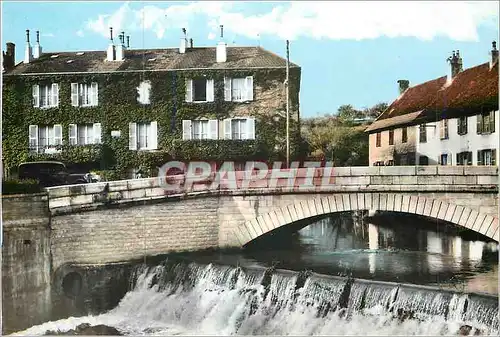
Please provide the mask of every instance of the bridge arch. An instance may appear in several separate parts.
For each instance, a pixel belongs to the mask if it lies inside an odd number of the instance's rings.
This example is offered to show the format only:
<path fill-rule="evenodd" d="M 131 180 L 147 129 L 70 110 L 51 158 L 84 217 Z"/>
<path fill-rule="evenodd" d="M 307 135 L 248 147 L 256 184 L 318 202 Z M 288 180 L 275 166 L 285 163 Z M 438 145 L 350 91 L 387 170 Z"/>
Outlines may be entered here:
<path fill-rule="evenodd" d="M 278 228 L 306 219 L 328 214 L 351 211 L 364 211 L 368 210 L 381 211 L 388 211 L 419 215 L 446 221 L 479 233 L 499 243 L 498 218 L 464 206 L 460 206 L 437 199 L 400 193 L 338 193 L 315 197 L 305 201 L 301 201 L 281 207 L 252 219 L 239 224 L 234 231 L 239 243 L 244 246 L 255 239 Z"/>

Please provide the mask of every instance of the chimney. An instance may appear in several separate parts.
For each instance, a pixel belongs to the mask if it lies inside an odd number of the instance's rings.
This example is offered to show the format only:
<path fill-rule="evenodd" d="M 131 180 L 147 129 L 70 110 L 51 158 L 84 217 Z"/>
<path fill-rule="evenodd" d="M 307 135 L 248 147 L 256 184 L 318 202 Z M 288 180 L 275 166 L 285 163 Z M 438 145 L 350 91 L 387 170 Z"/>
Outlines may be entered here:
<path fill-rule="evenodd" d="M 221 35 L 221 40 L 218 44 L 216 48 L 216 60 L 219 64 L 220 63 L 226 62 L 227 58 L 227 50 L 226 44 L 223 40 L 223 25 L 220 25 Z"/>
<path fill-rule="evenodd" d="M 126 47 L 129 48 L 130 48 L 130 36 L 127 36 L 126 39 L 127 39 L 127 43 Z"/>
<path fill-rule="evenodd" d="M 29 30 L 26 30 L 26 43 L 25 52 L 24 63 L 29 63 L 32 61 L 33 57 L 32 52 L 32 48 L 30 44 L 30 39 Z"/>
<path fill-rule="evenodd" d="M 15 44 L 11 42 L 7 42 L 9 43 L 6 43 L 6 52 L 3 52 L 3 66 L 4 70 L 9 70 L 15 67 Z"/>
<path fill-rule="evenodd" d="M 184 35 L 185 36 L 181 38 L 179 53 L 184 54 L 186 52 L 187 44 L 187 40 L 186 29 L 184 28 L 182 28 L 182 31 Z"/>
<path fill-rule="evenodd" d="M 190 47 L 192 50 L 193 46 L 193 40 L 194 39 L 190 38 Z"/>
<path fill-rule="evenodd" d="M 454 50 L 452 56 L 447 59 L 450 63 L 451 67 L 451 75 L 450 73 L 451 79 L 455 77 L 456 77 L 457 74 L 463 70 L 462 65 L 462 60 L 459 54 L 459 52 L 457 49 L 456 54 Z"/>
<path fill-rule="evenodd" d="M 126 50 L 124 43 L 125 45 L 125 33 L 122 31 L 121 35 L 119 35 L 119 42 L 117 46 L 116 47 L 116 61 L 122 61 L 124 60 L 125 48 Z"/>
<path fill-rule="evenodd" d="M 398 80 L 397 82 L 399 85 L 399 93 L 400 95 L 404 93 L 405 90 L 409 88 L 409 80 Z"/>
<path fill-rule="evenodd" d="M 116 56 L 115 53 L 115 47 L 113 41 L 113 29 L 114 28 L 110 27 L 110 42 L 107 49 L 107 61 L 114 61 Z"/>
<path fill-rule="evenodd" d="M 36 31 L 36 42 L 33 53 L 33 57 L 34 59 L 38 59 L 41 56 L 42 52 L 42 48 L 40 44 L 40 40 L 39 31 Z"/>
<path fill-rule="evenodd" d="M 490 66 L 492 67 L 498 62 L 499 52 L 496 47 L 496 41 L 493 41 L 492 44 L 491 59 Z"/>

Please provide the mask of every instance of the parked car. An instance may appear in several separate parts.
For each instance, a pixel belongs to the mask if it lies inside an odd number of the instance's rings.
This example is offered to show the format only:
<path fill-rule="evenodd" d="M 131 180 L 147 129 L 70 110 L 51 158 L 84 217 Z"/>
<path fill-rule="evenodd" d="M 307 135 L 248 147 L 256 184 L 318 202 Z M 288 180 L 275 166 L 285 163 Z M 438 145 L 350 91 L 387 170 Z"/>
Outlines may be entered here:
<path fill-rule="evenodd" d="M 35 162 L 26 162 L 19 165 L 18 170 L 18 176 L 19 180 L 30 179 L 38 180 L 42 187 L 48 187 L 61 185 L 78 184 L 90 183 L 99 181 L 99 177 L 95 176 L 90 173 L 84 173 L 70 174 L 67 169 L 64 163 L 55 161 L 39 161 Z"/>

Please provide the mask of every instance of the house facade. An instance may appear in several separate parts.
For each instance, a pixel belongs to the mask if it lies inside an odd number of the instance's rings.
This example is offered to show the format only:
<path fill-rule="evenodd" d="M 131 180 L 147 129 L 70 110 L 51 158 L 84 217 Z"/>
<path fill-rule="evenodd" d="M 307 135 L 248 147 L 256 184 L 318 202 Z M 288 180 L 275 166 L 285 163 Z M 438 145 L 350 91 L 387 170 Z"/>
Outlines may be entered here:
<path fill-rule="evenodd" d="M 286 86 L 286 60 L 260 47 L 229 47 L 222 39 L 215 47 L 195 47 L 184 31 L 179 48 L 155 49 L 133 49 L 129 47 L 129 39 L 123 31 L 115 42 L 111 28 L 108 49 L 100 51 L 42 52 L 38 32 L 35 47 L 31 46 L 27 32 L 24 60 L 18 64 L 14 63 L 15 45 L 7 42 L 7 51 L 3 53 L 3 107 L 4 165 L 14 169 L 20 162 L 28 160 L 53 159 L 60 160 L 71 166 L 116 171 L 122 174 L 140 168 L 151 172 L 171 159 L 183 161 L 204 160 L 216 164 L 224 161 L 275 160 L 285 156 Z M 292 145 L 299 142 L 299 99 L 301 68 L 290 62 L 289 90 Z"/>
<path fill-rule="evenodd" d="M 369 134 L 369 162 L 371 166 L 390 165 L 498 165 L 499 139 L 498 78 L 499 80 L 498 51 L 494 41 L 490 61 L 480 65 L 463 70 L 461 57 L 458 51 L 449 58 L 450 70 L 448 75 L 411 87 L 408 80 L 399 80 L 400 95 L 366 130 Z"/>

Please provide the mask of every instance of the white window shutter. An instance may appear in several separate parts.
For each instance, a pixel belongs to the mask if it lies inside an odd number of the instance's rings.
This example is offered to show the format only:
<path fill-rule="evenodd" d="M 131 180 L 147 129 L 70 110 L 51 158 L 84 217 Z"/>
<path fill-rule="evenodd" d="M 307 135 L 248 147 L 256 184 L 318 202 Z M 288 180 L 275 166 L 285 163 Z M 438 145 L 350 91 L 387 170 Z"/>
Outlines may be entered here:
<path fill-rule="evenodd" d="M 94 144 L 100 144 L 101 142 L 101 136 L 102 132 L 101 127 L 101 123 L 94 123 L 93 126 L 93 132 L 94 140 Z"/>
<path fill-rule="evenodd" d="M 247 132 L 247 139 L 255 139 L 255 122 L 254 118 L 247 118 L 246 122 Z"/>
<path fill-rule="evenodd" d="M 218 120 L 209 120 L 209 139 L 218 139 Z"/>
<path fill-rule="evenodd" d="M 156 150 L 158 147 L 158 128 L 157 121 L 152 121 L 150 125 L 149 131 L 150 133 L 150 140 L 149 144 L 148 149 L 152 150 Z"/>
<path fill-rule="evenodd" d="M 55 124 L 54 127 L 54 144 L 57 145 L 62 145 L 62 125 L 60 124 Z"/>
<path fill-rule="evenodd" d="M 71 105 L 76 107 L 79 106 L 79 96 L 78 87 L 79 89 L 78 83 L 71 83 Z"/>
<path fill-rule="evenodd" d="M 231 121 L 230 117 L 229 119 L 224 119 L 223 123 L 224 133 L 224 139 L 232 139 Z"/>
<path fill-rule="evenodd" d="M 232 82 L 231 78 L 225 77 L 224 80 L 224 95 L 225 101 L 231 101 L 232 99 Z"/>
<path fill-rule="evenodd" d="M 191 120 L 183 120 L 182 123 L 182 128 L 183 140 L 190 140 L 192 135 L 191 130 Z"/>
<path fill-rule="evenodd" d="M 29 147 L 34 149 L 37 150 L 38 146 L 38 126 L 36 125 L 29 125 Z"/>
<path fill-rule="evenodd" d="M 245 81 L 246 95 L 246 100 L 251 101 L 253 100 L 253 76 L 248 76 Z"/>
<path fill-rule="evenodd" d="M 33 85 L 32 90 L 33 102 L 33 106 L 35 107 L 39 107 L 40 105 L 40 94 L 39 85 Z"/>
<path fill-rule="evenodd" d="M 213 102 L 214 100 L 214 81 L 213 79 L 209 79 L 207 80 L 206 89 L 206 96 L 207 102 Z"/>
<path fill-rule="evenodd" d="M 187 79 L 186 82 L 186 99 L 185 97 L 186 102 L 192 102 L 193 98 L 193 83 L 191 79 Z"/>
<path fill-rule="evenodd" d="M 129 123 L 129 149 L 132 150 L 137 150 L 137 124 L 135 123 Z"/>
<path fill-rule="evenodd" d="M 77 125 L 75 124 L 69 124 L 68 137 L 69 135 L 69 144 L 72 145 L 77 145 Z"/>
<path fill-rule="evenodd" d="M 92 105 L 97 106 L 98 104 L 98 84 L 96 82 L 92 82 L 91 85 L 92 103 Z"/>
<path fill-rule="evenodd" d="M 58 83 L 53 83 L 52 86 L 52 95 L 51 100 L 52 98 L 51 106 L 53 106 L 57 107 L 59 104 L 59 90 Z"/>

